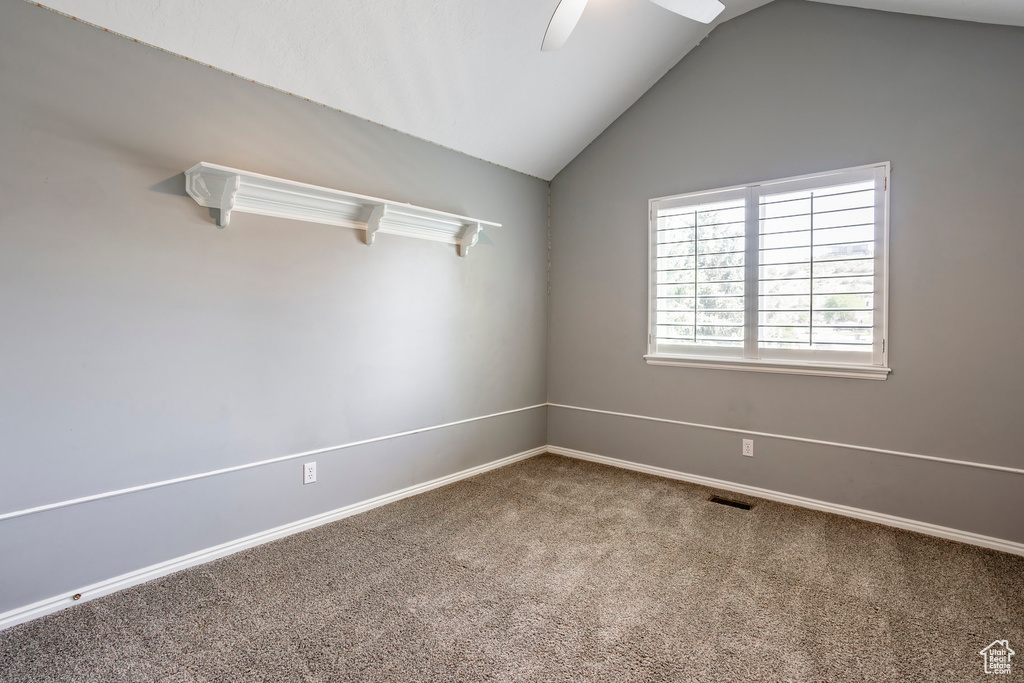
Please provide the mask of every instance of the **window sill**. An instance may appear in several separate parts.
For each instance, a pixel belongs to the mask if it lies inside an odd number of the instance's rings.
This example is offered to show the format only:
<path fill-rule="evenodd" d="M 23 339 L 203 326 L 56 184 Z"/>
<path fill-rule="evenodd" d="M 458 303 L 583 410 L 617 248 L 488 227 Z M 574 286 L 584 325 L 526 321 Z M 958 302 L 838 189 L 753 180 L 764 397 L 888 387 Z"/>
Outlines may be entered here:
<path fill-rule="evenodd" d="M 774 373 L 824 376 L 833 377 L 878 380 L 885 380 L 891 371 L 889 367 L 863 365 L 828 363 L 817 363 L 797 361 L 735 359 L 715 357 L 701 358 L 649 354 L 643 357 L 648 365 L 657 365 Z"/>

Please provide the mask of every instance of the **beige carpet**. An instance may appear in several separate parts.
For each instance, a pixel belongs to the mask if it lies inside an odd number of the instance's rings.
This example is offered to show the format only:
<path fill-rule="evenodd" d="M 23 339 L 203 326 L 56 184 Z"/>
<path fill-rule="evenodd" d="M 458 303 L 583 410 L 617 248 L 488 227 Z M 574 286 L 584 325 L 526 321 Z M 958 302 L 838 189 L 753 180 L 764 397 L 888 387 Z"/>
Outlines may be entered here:
<path fill-rule="evenodd" d="M 0 681 L 615 681 L 985 681 L 979 650 L 998 638 L 1024 654 L 1024 558 L 763 501 L 749 512 L 708 502 L 710 489 L 553 456 L 542 456 L 103 598 L 0 633 Z M 1010 681 L 1024 677 L 1023 654 L 1012 675 Z"/>

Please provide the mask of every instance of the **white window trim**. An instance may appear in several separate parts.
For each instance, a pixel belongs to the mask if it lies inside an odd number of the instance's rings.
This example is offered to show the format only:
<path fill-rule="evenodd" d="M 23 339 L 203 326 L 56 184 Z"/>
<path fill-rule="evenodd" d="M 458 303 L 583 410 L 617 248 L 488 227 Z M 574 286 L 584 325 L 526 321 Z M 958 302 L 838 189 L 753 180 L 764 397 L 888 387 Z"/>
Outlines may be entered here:
<path fill-rule="evenodd" d="M 890 161 L 862 166 L 759 182 L 714 190 L 649 199 L 648 250 L 648 329 L 646 362 L 651 365 L 733 370 L 879 380 L 885 380 L 891 371 L 888 365 L 889 226 L 889 209 L 891 166 Z M 758 299 L 757 292 L 758 240 L 747 239 L 745 308 L 748 325 L 745 348 L 734 351 L 713 347 L 703 347 L 684 354 L 657 353 L 655 348 L 657 287 L 656 246 L 657 210 L 688 203 L 703 197 L 710 199 L 731 197 L 746 193 L 746 235 L 757 235 L 759 231 L 759 212 L 756 199 L 760 187 L 782 185 L 797 185 L 802 181 L 816 181 L 831 175 L 850 174 L 873 171 L 883 174 L 882 201 L 875 204 L 876 216 L 875 257 L 881 268 L 876 268 L 874 289 L 883 293 L 875 296 L 876 337 L 871 363 L 849 363 L 793 359 L 737 357 L 754 355 L 757 351 L 756 328 Z"/>

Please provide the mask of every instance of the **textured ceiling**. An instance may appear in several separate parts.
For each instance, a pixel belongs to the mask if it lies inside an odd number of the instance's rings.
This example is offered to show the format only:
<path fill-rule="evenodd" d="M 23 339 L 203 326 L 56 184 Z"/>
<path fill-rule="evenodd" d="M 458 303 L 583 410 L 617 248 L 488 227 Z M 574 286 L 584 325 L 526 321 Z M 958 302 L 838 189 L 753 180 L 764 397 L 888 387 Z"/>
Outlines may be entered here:
<path fill-rule="evenodd" d="M 727 8 L 714 24 L 704 25 L 679 17 L 647 0 L 591 0 L 568 44 L 559 52 L 541 53 L 540 43 L 556 0 L 145 0 L 43 0 L 46 6 L 130 37 L 500 165 L 549 180 L 716 26 L 770 0 L 723 0 Z M 978 21 L 1024 25 L 1024 0 L 819 0 L 827 2 Z"/>

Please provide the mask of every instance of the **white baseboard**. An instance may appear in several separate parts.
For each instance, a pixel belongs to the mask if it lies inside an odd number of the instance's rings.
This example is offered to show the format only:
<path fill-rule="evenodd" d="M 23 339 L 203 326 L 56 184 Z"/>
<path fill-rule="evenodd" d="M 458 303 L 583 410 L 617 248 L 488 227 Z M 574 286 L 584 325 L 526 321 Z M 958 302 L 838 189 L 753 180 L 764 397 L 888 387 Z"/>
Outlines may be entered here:
<path fill-rule="evenodd" d="M 0 614 L 0 630 L 194 566 L 293 534 L 364 512 L 379 506 L 421 493 L 547 452 L 554 454 L 702 485 L 802 507 L 836 514 L 1018 555 L 1024 556 L 1024 544 L 918 521 L 803 497 L 638 463 L 567 448 L 549 445 L 532 449 L 472 468 L 242 538 L 131 572 Z M 81 595 L 77 601 L 72 598 L 77 594 Z"/>
<path fill-rule="evenodd" d="M 475 467 L 304 519 L 134 571 L 0 614 L 0 630 L 121 590 L 197 565 L 290 535 L 361 513 L 386 504 L 421 493 L 547 452 L 547 446 L 542 446 Z M 72 597 L 80 594 L 78 601 Z"/>
<path fill-rule="evenodd" d="M 933 536 L 1009 553 L 1024 556 L 1024 543 L 1020 543 L 914 520 L 775 491 L 638 463 L 562 447 L 549 445 L 547 449 L 549 453 L 602 464 L 743 494 L 810 509 L 832 513 Z"/>

